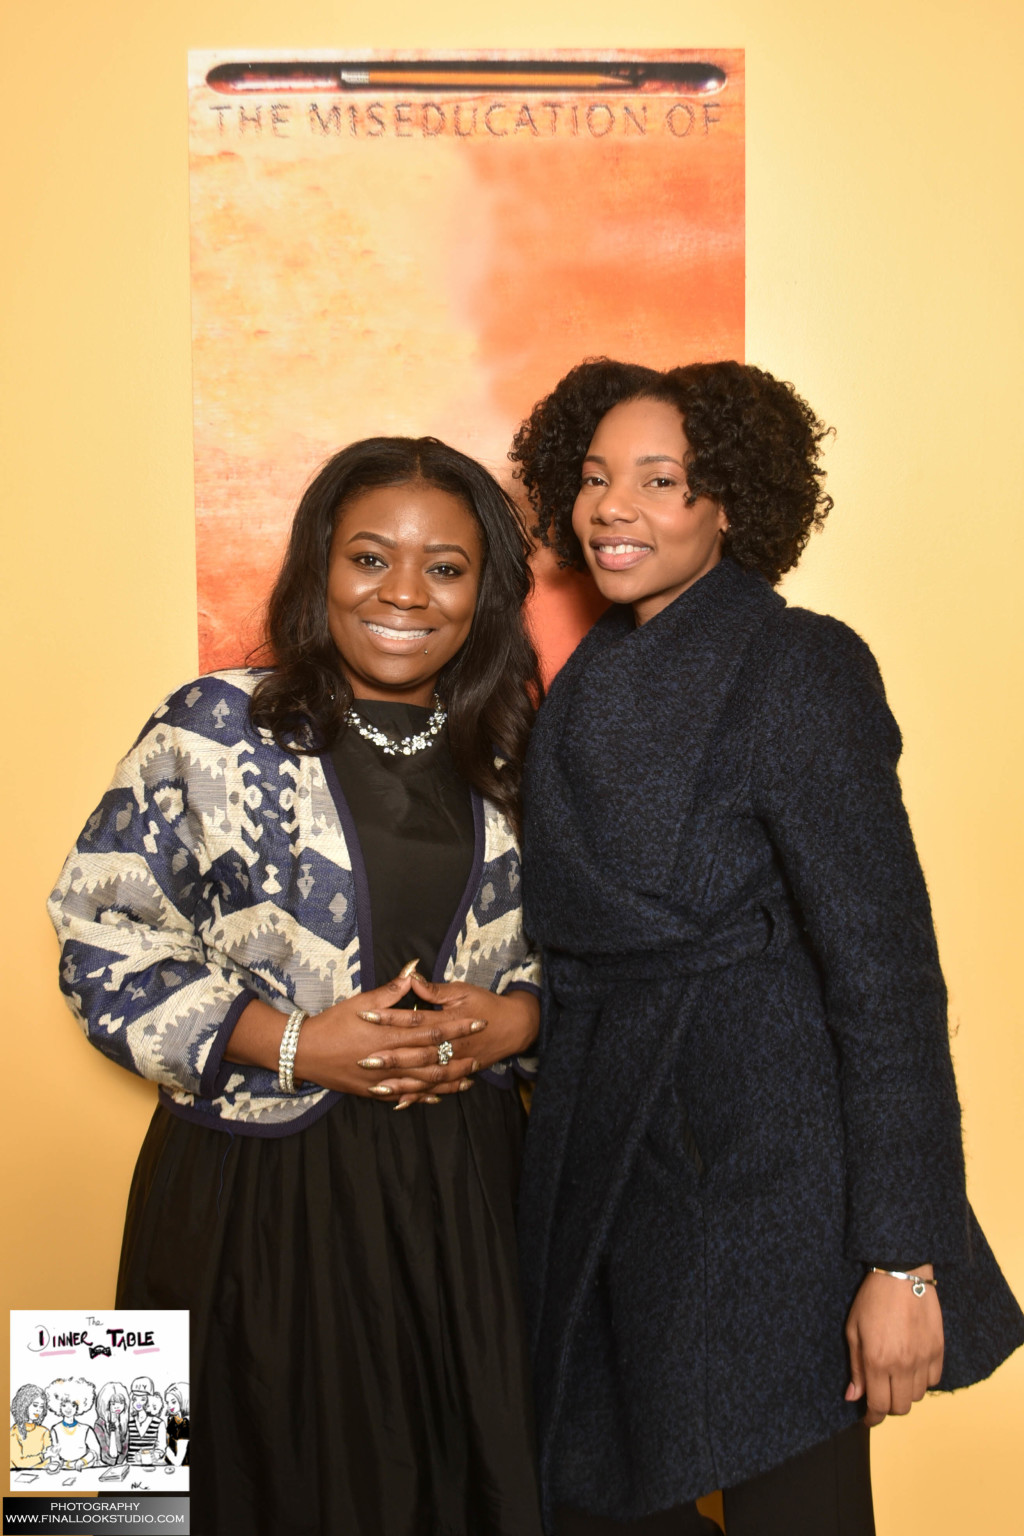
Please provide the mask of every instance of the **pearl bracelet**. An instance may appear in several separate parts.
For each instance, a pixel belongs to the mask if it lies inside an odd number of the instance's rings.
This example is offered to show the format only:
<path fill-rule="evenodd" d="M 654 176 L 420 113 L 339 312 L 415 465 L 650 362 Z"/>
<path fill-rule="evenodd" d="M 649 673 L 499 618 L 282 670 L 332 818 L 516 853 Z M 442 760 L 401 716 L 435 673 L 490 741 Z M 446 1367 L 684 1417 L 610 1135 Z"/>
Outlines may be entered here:
<path fill-rule="evenodd" d="M 296 1091 L 294 1077 L 294 1066 L 300 1031 L 309 1014 L 301 1009 L 296 1008 L 289 1014 L 281 1040 L 279 1058 L 278 1084 L 281 1092 L 285 1094 L 294 1095 Z"/>
<path fill-rule="evenodd" d="M 899 1280 L 912 1282 L 912 1287 L 914 1295 L 922 1298 L 925 1294 L 925 1286 L 931 1286 L 937 1290 L 937 1283 L 934 1279 L 900 1271 L 888 1270 L 873 1266 L 868 1272 L 888 1275 Z"/>

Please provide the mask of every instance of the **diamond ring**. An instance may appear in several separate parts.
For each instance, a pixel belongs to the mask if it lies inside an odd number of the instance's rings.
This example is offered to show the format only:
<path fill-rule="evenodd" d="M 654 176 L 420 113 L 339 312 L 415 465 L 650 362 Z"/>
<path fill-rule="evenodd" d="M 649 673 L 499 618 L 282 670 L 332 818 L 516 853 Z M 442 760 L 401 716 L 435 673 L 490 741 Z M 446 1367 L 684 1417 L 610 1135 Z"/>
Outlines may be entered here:
<path fill-rule="evenodd" d="M 452 1042 L 445 1040 L 438 1044 L 437 1051 L 438 1064 L 443 1067 L 452 1059 L 454 1052 Z"/>

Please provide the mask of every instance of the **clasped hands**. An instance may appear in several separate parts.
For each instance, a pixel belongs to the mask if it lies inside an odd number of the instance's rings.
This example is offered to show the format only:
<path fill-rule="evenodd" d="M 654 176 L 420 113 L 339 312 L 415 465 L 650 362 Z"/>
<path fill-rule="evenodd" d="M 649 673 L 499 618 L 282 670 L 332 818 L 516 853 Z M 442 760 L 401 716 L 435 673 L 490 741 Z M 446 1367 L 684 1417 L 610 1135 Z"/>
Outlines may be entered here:
<path fill-rule="evenodd" d="M 866 1398 L 864 1421 L 869 1427 L 879 1424 L 888 1414 L 903 1415 L 940 1381 L 943 1366 L 944 1338 L 941 1309 L 935 1287 L 927 1286 L 924 1296 L 916 1296 L 910 1283 L 882 1272 L 870 1272 L 862 1281 L 848 1315 L 846 1334 L 850 1357 L 851 1379 L 845 1394 L 847 1402 Z M 932 1265 L 920 1265 L 915 1272 L 926 1278 L 933 1278 Z"/>
<path fill-rule="evenodd" d="M 382 986 L 344 1000 L 305 1021 L 299 1040 L 294 1069 L 295 1079 L 311 1081 L 338 1092 L 374 1096 L 403 1109 L 417 1103 L 437 1103 L 441 1095 L 464 1091 L 471 1087 L 474 1073 L 508 1056 L 524 1053 L 536 1038 L 540 1008 L 533 994 L 520 988 L 502 995 L 465 983 L 432 983 L 415 973 L 399 976 Z M 431 1008 L 426 1013 L 396 1006 L 411 991 Z M 444 1065 L 438 1060 L 438 1046 L 444 1041 L 451 1042 L 452 1056 Z"/>

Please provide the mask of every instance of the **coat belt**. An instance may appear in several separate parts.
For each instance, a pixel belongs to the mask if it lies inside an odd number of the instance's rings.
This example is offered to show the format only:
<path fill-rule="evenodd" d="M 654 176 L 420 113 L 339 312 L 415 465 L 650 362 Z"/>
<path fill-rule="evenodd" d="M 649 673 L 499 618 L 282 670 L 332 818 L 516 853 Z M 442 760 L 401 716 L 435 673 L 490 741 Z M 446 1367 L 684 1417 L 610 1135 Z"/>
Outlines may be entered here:
<path fill-rule="evenodd" d="M 563 1007 L 597 1001 L 619 985 L 631 987 L 644 982 L 657 983 L 699 975 L 786 948 L 801 931 L 790 904 L 776 899 L 744 911 L 693 940 L 684 940 L 647 951 L 624 954 L 603 953 L 580 955 L 548 950 L 545 954 L 545 976 L 556 1002 Z"/>

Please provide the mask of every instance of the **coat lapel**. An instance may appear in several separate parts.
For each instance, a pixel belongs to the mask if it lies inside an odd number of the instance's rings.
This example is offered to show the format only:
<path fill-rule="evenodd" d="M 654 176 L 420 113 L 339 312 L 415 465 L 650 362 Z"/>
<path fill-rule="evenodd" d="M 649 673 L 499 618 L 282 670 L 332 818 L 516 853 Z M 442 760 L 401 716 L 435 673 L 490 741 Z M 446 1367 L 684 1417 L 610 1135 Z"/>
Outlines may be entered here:
<path fill-rule="evenodd" d="M 594 627 L 558 678 L 540 715 L 528 765 L 526 875 L 528 916 L 534 936 L 543 944 L 580 953 L 656 948 L 668 938 L 664 900 L 670 889 L 702 762 L 743 663 L 767 620 L 784 604 L 765 581 L 725 559 L 646 626 L 635 628 L 627 611 L 612 611 Z"/>

